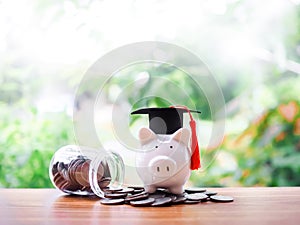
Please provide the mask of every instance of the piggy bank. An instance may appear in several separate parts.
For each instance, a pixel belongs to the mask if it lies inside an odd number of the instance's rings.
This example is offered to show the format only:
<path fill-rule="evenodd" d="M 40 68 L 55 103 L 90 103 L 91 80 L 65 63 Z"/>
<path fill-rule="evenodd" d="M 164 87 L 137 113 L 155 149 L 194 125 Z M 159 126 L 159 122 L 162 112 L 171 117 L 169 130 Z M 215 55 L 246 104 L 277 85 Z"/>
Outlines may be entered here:
<path fill-rule="evenodd" d="M 136 160 L 137 172 L 144 184 L 145 191 L 151 193 L 155 192 L 157 188 L 165 188 L 174 194 L 181 194 L 184 190 L 183 186 L 190 177 L 190 164 L 191 152 L 188 146 L 190 135 L 190 131 L 185 128 L 181 128 L 171 135 L 166 135 L 156 134 L 148 128 L 141 128 L 139 132 L 139 137 L 142 152 L 138 154 Z"/>

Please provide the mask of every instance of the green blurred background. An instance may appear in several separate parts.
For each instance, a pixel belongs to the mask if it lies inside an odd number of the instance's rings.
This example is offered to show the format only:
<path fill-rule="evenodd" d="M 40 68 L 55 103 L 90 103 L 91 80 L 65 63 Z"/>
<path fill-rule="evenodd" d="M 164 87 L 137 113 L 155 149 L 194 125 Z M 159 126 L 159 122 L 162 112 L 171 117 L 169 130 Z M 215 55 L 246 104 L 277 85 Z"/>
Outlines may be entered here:
<path fill-rule="evenodd" d="M 85 72 L 93 62 L 106 53 L 120 46 L 134 42 L 149 40 L 170 42 L 188 49 L 200 57 L 208 65 L 222 89 L 226 104 L 226 130 L 224 140 L 214 146 L 205 146 L 202 151 L 205 170 L 193 172 L 190 181 L 193 186 L 300 186 L 300 50 L 300 0 L 276 0 L 260 1 L 256 0 L 148 1 L 107 1 L 85 0 L 41 1 L 37 0 L 11 1 L 0 1 L 0 115 L 0 187 L 52 187 L 48 174 L 48 164 L 55 150 L 64 145 L 76 143 L 72 119 L 74 100 L 77 88 Z M 154 71 L 133 67 L 129 74 L 145 74 L 151 77 L 158 73 L 165 76 L 184 87 L 193 102 L 203 113 L 201 121 L 207 124 L 212 123 L 207 102 L 199 101 L 203 93 L 193 87 L 178 70 L 159 66 Z M 108 105 L 113 103 L 114 94 L 132 79 L 128 76 L 115 76 L 106 90 Z M 168 103 L 159 98 L 151 98 L 134 106 L 164 106 Z M 151 83 L 147 83 L 133 94 L 142 98 L 146 88 L 151 88 Z M 82 110 L 89 101 L 89 93 L 82 93 L 80 105 Z M 135 104 L 132 99 L 132 92 L 127 92 L 124 100 L 130 105 Z M 155 88 L 158 94 L 165 91 L 162 84 L 162 88 Z M 206 133 L 205 128 L 199 128 L 199 132 Z"/>

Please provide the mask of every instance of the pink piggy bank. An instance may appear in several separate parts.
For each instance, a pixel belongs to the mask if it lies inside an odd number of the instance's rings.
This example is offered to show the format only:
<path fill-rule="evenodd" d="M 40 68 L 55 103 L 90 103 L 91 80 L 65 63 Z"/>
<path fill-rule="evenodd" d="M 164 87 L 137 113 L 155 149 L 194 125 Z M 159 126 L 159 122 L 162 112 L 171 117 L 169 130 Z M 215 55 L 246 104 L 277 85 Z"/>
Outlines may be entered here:
<path fill-rule="evenodd" d="M 151 193 L 155 192 L 157 188 L 167 188 L 172 194 L 181 194 L 184 190 L 183 186 L 190 177 L 190 164 L 191 152 L 188 146 L 190 135 L 190 131 L 185 128 L 181 128 L 171 135 L 166 135 L 156 134 L 151 130 L 147 128 L 141 128 L 139 132 L 139 138 L 142 149 L 142 153 L 138 154 L 136 159 L 137 173 L 144 183 L 145 191 Z"/>

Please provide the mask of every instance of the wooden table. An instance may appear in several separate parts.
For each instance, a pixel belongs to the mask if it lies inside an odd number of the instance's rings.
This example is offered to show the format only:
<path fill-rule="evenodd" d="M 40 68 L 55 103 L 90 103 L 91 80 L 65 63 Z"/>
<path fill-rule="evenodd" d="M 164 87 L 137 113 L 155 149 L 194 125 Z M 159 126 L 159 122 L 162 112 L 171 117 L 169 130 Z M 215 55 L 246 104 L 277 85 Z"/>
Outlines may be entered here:
<path fill-rule="evenodd" d="M 27 224 L 31 225 L 38 224 L 58 224 L 62 225 L 67 224 L 74 225 L 78 224 L 85 225 L 113 224 L 124 225 L 129 224 L 133 225 L 138 224 L 153 224 L 157 225 L 162 224 L 214 224 L 212 225 L 225 224 L 249 224 L 253 225 L 264 224 L 300 224 L 300 187 L 285 187 L 281 188 L 207 188 L 210 190 L 216 191 L 220 194 L 233 196 L 236 200 L 231 203 L 216 203 L 210 202 L 193 205 L 182 205 L 167 207 L 150 207 L 138 208 L 127 205 L 111 206 L 101 205 L 98 198 L 89 198 L 83 197 L 67 196 L 55 189 L 0 189 L 0 224 L 6 225 L 15 224 Z"/>

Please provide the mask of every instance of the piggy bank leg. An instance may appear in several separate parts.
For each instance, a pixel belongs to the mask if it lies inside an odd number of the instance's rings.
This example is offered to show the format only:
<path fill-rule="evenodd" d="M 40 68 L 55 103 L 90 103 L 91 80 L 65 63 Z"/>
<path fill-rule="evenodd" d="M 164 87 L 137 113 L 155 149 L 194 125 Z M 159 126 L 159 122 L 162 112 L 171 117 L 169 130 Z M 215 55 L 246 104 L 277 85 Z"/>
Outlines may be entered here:
<path fill-rule="evenodd" d="M 151 185 L 147 185 L 145 186 L 144 187 L 146 192 L 150 193 L 154 193 L 155 192 L 157 188 L 155 186 Z"/>
<path fill-rule="evenodd" d="M 184 191 L 183 185 L 179 185 L 181 186 L 175 186 L 168 188 L 171 193 L 178 195 L 183 193 Z"/>

